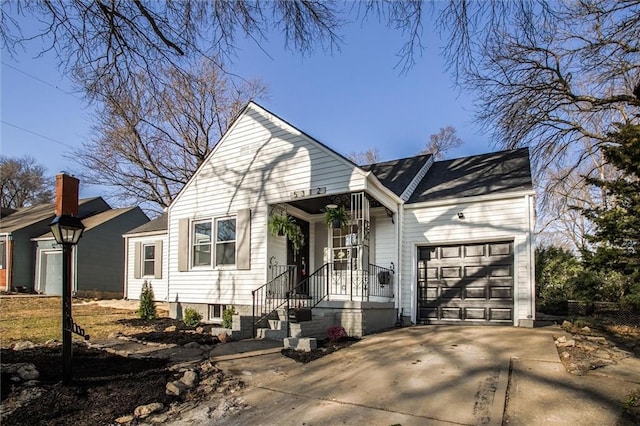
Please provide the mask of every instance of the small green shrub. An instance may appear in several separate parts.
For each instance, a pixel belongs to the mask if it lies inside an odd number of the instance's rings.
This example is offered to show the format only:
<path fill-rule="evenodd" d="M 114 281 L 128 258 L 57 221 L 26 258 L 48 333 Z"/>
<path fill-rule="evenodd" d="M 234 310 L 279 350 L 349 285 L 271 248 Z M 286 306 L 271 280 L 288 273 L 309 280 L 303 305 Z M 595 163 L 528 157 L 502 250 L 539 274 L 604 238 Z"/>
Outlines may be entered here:
<path fill-rule="evenodd" d="M 184 324 L 188 327 L 195 327 L 199 324 L 202 319 L 202 315 L 196 309 L 190 308 L 185 308 L 183 315 L 183 320 Z"/>
<path fill-rule="evenodd" d="M 148 320 L 152 320 L 157 318 L 156 306 L 154 300 L 154 295 L 151 283 L 145 280 L 143 284 L 140 297 L 139 308 L 137 314 L 139 318 Z"/>
<path fill-rule="evenodd" d="M 225 309 L 222 314 L 222 327 L 224 328 L 228 328 L 228 329 L 232 328 L 233 319 L 233 315 L 236 314 L 235 307 L 231 306 Z"/>

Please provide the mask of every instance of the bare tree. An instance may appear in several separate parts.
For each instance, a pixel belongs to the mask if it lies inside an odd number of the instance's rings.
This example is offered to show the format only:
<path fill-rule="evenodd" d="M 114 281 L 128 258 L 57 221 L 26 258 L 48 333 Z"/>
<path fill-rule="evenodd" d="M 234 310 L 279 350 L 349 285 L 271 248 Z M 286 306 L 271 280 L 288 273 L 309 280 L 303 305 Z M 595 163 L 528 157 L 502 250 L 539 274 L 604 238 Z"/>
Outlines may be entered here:
<path fill-rule="evenodd" d="M 432 134 L 430 135 L 429 142 L 421 153 L 421 154 L 425 154 L 429 153 L 433 155 L 435 160 L 441 160 L 445 158 L 445 153 L 452 149 L 462 146 L 463 142 L 457 135 L 457 131 L 453 126 L 449 125 L 448 126 L 441 128 L 438 133 Z"/>
<path fill-rule="evenodd" d="M 0 156 L 0 207 L 14 209 L 52 202 L 54 197 L 53 188 L 53 180 L 49 178 L 45 175 L 46 169 L 41 165 L 37 164 L 34 158 L 30 156 L 26 156 L 19 158 L 11 158 L 4 156 Z"/>
<path fill-rule="evenodd" d="M 100 110 L 96 112 L 95 138 L 73 153 L 73 157 L 82 167 L 80 175 L 85 182 L 114 188 L 113 196 L 128 202 L 143 203 L 148 209 L 159 211 L 170 204 L 180 190 L 206 158 L 239 111 L 248 101 L 265 95 L 267 87 L 259 81 L 238 82 L 219 72 L 215 66 L 206 62 L 200 70 L 188 73 L 170 67 L 159 71 L 168 84 L 161 87 L 149 83 L 145 75 L 137 75 L 131 90 L 121 90 L 121 86 L 115 85 L 107 90 Z"/>
<path fill-rule="evenodd" d="M 237 37 L 248 37 L 259 43 L 264 40 L 268 28 L 277 28 L 283 33 L 287 47 L 306 53 L 319 45 L 327 49 L 335 49 L 341 40 L 338 32 L 343 22 L 339 17 L 341 10 L 335 3 L 301 0 L 243 1 L 206 1 L 196 0 L 172 1 L 128 0 L 95 1 L 91 0 L 3 2 L 0 11 L 0 36 L 3 48 L 14 55 L 26 41 L 41 39 L 55 52 L 66 70 L 91 94 L 98 94 L 105 83 L 126 87 L 141 73 L 153 77 L 154 82 L 163 76 L 157 70 L 171 66 L 178 69 L 189 68 L 185 63 L 207 59 L 223 70 L 223 62 L 234 57 Z M 43 25 L 42 30 L 33 34 L 24 33 L 19 21 L 23 16 L 37 19 Z"/>
<path fill-rule="evenodd" d="M 585 144 L 603 143 L 612 122 L 637 122 L 640 118 L 640 100 L 632 94 L 640 81 L 640 2 L 636 0 L 621 2 L 615 0 L 563 2 L 529 1 L 522 0 L 511 2 L 493 1 L 450 4 L 441 16 L 443 24 L 451 36 L 446 56 L 461 84 L 475 93 L 477 117 L 492 130 L 496 142 L 506 148 L 530 146 L 538 170 L 553 168 L 570 170 L 586 159 Z"/>
<path fill-rule="evenodd" d="M 347 158 L 356 164 L 360 165 L 364 165 L 376 163 L 380 161 L 380 156 L 378 148 L 368 148 L 367 150 L 359 152 L 350 152 L 347 156 Z"/>

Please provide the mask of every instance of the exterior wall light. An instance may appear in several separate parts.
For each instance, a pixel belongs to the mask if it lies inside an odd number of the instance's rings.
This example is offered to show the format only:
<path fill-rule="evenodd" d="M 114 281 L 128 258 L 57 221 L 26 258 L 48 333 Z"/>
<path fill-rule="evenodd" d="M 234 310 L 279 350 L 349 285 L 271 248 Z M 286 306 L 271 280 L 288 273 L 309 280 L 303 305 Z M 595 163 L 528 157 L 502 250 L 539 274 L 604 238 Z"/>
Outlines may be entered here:
<path fill-rule="evenodd" d="M 457 215 L 458 219 L 465 219 L 465 216 L 463 212 L 458 212 Z"/>

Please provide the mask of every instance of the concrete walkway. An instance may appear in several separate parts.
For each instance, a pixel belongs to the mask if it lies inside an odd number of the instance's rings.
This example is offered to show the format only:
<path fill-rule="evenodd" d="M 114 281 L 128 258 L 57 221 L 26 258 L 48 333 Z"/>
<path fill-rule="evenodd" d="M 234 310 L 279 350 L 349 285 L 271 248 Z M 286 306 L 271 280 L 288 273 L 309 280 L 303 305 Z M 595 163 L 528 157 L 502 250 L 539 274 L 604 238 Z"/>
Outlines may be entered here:
<path fill-rule="evenodd" d="M 352 424 L 450 425 L 503 424 L 521 425 L 574 424 L 590 425 L 619 424 L 624 400 L 632 390 L 640 388 L 640 360 L 631 358 L 598 375 L 574 376 L 566 372 L 559 359 L 553 338 L 565 334 L 559 327 L 529 329 L 506 327 L 452 327 L 419 326 L 394 330 L 368 337 L 352 346 L 305 365 L 299 364 L 274 352 L 273 348 L 255 348 L 259 356 L 251 356 L 251 349 L 240 356 L 214 356 L 217 366 L 228 373 L 240 376 L 248 385 L 239 398 L 246 408 L 219 420 L 218 425 L 319 425 Z M 237 348 L 249 343 L 235 342 Z M 228 344 L 225 350 L 230 352 L 234 348 Z"/>

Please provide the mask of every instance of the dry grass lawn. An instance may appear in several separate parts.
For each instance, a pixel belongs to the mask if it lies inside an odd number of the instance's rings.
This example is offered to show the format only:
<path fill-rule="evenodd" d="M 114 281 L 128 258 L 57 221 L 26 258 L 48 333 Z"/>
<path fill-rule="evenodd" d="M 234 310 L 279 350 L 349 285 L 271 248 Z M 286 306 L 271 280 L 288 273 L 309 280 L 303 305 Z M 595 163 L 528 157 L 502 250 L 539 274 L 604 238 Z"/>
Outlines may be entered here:
<path fill-rule="evenodd" d="M 20 340 L 27 340 L 37 343 L 43 343 L 52 339 L 61 340 L 62 304 L 60 297 L 1 297 L 0 302 L 0 345 L 6 347 Z M 126 333 L 128 326 L 118 320 L 137 318 L 135 309 L 128 309 L 104 307 L 94 303 L 88 304 L 75 300 L 71 309 L 74 320 L 93 339 L 106 338 L 110 334 L 117 331 Z M 168 316 L 166 311 L 158 310 L 159 316 Z M 74 334 L 74 339 L 81 339 L 81 337 Z"/>

